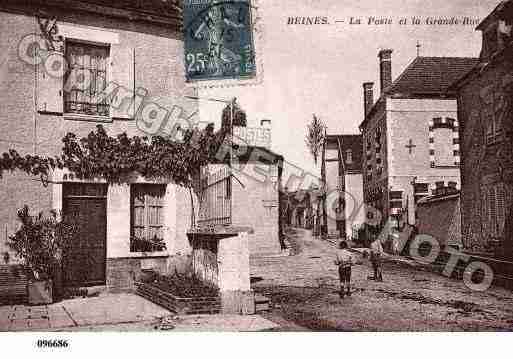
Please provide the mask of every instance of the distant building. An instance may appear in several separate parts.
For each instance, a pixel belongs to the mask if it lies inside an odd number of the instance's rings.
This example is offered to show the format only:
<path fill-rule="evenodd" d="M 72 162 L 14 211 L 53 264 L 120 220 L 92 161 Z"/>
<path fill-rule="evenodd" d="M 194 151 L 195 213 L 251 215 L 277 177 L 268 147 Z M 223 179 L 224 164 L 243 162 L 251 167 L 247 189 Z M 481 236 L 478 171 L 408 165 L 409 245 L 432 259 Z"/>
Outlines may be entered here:
<path fill-rule="evenodd" d="M 458 108 L 462 139 L 461 143 L 462 165 L 462 223 L 463 241 L 467 250 L 475 252 L 494 252 L 499 256 L 513 258 L 513 70 L 513 44 L 512 40 L 513 8 L 513 1 L 509 0 L 501 3 L 477 28 L 482 34 L 482 47 L 479 65 L 453 86 L 458 92 Z"/>
<path fill-rule="evenodd" d="M 284 193 L 286 198 L 287 221 L 287 225 L 294 227 L 296 227 L 308 229 L 312 229 L 313 227 L 314 214 L 312 204 L 312 196 L 310 192 L 306 190 L 299 190 L 294 192 L 288 193 L 289 192 Z"/>
<path fill-rule="evenodd" d="M 345 238 L 351 238 L 365 220 L 365 213 L 363 203 L 362 153 L 363 149 L 362 139 L 362 135 L 328 135 L 326 139 L 326 143 L 324 147 L 324 153 L 322 158 L 323 176 L 322 180 L 326 185 L 326 193 L 324 206 L 324 216 L 323 221 L 326 227 L 325 231 L 328 237 Z"/>
<path fill-rule="evenodd" d="M 284 158 L 264 147 L 238 145 L 238 149 L 233 151 L 232 168 L 236 169 L 232 171 L 226 162 L 227 156 L 224 163 L 210 164 L 203 168 L 198 192 L 200 205 L 197 223 L 200 226 L 221 225 L 248 226 L 254 231 L 248 235 L 250 255 L 255 257 L 280 253 L 283 248 L 282 235 L 282 221 L 280 221 L 281 206 L 285 205 L 281 190 L 281 180 Z"/>
<path fill-rule="evenodd" d="M 364 201 L 372 213 L 381 213 L 374 218 L 383 224 L 391 215 L 401 224 L 415 225 L 415 203 L 421 198 L 432 194 L 437 187 L 445 187 L 460 188 L 460 167 L 459 127 L 455 94 L 447 91 L 448 85 L 463 76 L 477 64 L 477 59 L 469 58 L 427 57 L 416 57 L 396 80 L 392 82 L 391 50 L 381 50 L 379 54 L 381 91 L 378 100 L 374 104 L 373 83 L 364 83 L 364 120 L 360 126 L 362 132 L 364 157 L 363 174 Z"/>

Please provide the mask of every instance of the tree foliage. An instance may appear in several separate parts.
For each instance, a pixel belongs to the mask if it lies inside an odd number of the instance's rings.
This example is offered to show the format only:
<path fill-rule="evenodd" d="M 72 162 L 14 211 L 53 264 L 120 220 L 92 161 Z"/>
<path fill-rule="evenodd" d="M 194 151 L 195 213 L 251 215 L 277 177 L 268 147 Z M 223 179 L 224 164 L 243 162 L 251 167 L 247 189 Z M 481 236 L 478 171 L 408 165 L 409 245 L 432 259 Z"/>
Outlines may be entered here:
<path fill-rule="evenodd" d="M 311 122 L 307 126 L 306 144 L 311 153 L 314 158 L 315 165 L 317 163 L 318 157 L 323 145 L 325 140 L 325 136 L 326 128 L 325 124 L 314 114 Z"/>
<path fill-rule="evenodd" d="M 246 113 L 239 105 L 235 100 L 233 106 L 233 126 L 240 126 L 244 127 L 247 126 L 247 122 Z M 222 114 L 222 128 L 229 130 L 231 121 L 231 105 L 227 103 L 227 106 L 223 109 Z"/>

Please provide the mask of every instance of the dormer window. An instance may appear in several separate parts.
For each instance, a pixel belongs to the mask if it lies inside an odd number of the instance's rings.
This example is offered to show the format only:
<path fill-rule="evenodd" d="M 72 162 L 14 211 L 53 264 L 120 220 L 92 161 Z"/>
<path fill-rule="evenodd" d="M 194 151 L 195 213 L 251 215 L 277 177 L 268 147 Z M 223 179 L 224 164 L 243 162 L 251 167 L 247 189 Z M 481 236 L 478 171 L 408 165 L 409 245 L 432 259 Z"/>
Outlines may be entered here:
<path fill-rule="evenodd" d="M 495 53 L 504 49 L 511 41 L 513 35 L 512 30 L 513 19 L 509 18 L 501 18 L 503 19 L 498 19 L 488 24 L 486 28 L 482 29 L 483 33 L 483 41 L 481 55 L 481 59 L 488 59 L 492 57 Z"/>
<path fill-rule="evenodd" d="M 511 20 L 499 20 L 497 30 L 498 34 L 498 38 L 499 48 L 501 48 L 508 44 L 507 43 L 511 41 L 512 29 L 512 24 Z"/>

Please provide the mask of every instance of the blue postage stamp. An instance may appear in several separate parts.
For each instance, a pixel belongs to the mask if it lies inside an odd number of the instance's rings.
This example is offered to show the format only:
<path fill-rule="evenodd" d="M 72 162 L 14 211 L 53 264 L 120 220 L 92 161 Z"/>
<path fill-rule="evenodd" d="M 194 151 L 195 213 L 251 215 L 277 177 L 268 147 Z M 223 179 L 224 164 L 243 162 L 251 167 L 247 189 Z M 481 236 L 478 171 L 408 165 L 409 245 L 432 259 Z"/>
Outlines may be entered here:
<path fill-rule="evenodd" d="M 189 82 L 200 80 L 247 79 L 256 76 L 255 54 L 252 29 L 251 6 L 251 0 L 224 1 L 216 0 L 184 0 L 184 31 L 186 79 Z"/>

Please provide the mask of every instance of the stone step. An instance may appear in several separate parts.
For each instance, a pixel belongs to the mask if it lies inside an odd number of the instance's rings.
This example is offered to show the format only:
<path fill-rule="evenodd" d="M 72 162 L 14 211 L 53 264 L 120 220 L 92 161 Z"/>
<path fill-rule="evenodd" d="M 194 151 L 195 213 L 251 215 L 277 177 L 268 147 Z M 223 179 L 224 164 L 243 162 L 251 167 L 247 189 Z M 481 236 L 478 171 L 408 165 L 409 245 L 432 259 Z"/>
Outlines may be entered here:
<path fill-rule="evenodd" d="M 28 279 L 25 269 L 20 265 L 0 265 L 0 304 L 19 304 L 26 303 L 28 299 L 27 287 Z"/>

